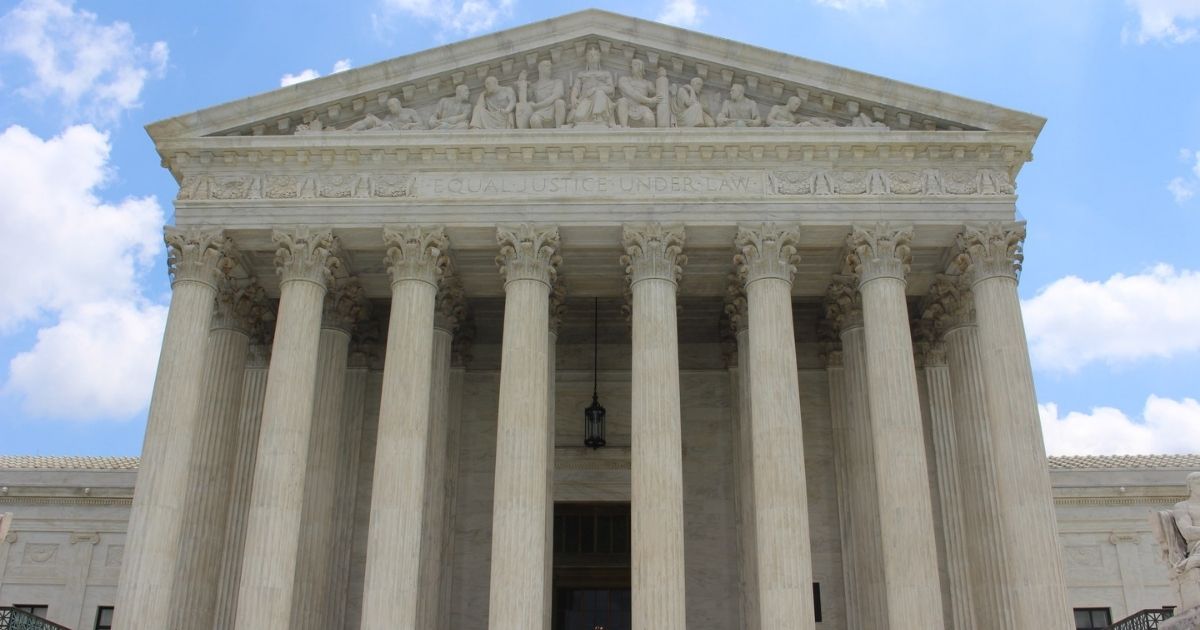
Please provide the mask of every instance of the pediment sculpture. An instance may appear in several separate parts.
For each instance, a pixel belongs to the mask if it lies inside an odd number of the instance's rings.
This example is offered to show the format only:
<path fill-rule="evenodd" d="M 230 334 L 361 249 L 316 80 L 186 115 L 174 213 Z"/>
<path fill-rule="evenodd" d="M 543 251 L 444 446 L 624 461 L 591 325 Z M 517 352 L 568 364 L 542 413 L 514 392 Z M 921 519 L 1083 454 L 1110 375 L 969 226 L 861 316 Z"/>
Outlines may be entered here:
<path fill-rule="evenodd" d="M 1187 477 L 1189 499 L 1178 503 L 1170 510 L 1158 511 L 1150 515 L 1152 530 L 1160 545 L 1162 560 L 1168 565 L 1172 579 L 1178 588 L 1182 607 L 1178 619 L 1194 617 L 1200 625 L 1200 472 L 1192 472 Z"/>
<path fill-rule="evenodd" d="M 846 123 L 805 111 L 805 100 L 798 95 L 780 96 L 779 102 L 761 104 L 747 95 L 746 84 L 732 83 L 725 95 L 706 90 L 704 78 L 697 76 L 685 82 L 671 82 L 665 67 L 658 67 L 649 78 L 646 60 L 636 57 L 628 58 L 628 74 L 617 76 L 605 66 L 600 48 L 590 44 L 584 53 L 582 67 L 564 76 L 555 76 L 554 63 L 548 59 L 537 61 L 537 79 L 531 82 L 524 70 L 508 86 L 492 73 L 485 76 L 482 89 L 472 96 L 470 87 L 461 81 L 454 86 L 454 94 L 440 99 L 425 115 L 396 96 L 387 97 L 383 113 L 367 113 L 355 122 L 338 127 L 323 121 L 320 114 L 312 113 L 295 130 L 295 134 L 527 129 L 700 128 L 704 127 L 806 129 L 859 128 L 888 130 L 887 124 L 874 120 L 864 111 L 858 112 Z M 709 110 L 714 100 L 719 106 Z"/>

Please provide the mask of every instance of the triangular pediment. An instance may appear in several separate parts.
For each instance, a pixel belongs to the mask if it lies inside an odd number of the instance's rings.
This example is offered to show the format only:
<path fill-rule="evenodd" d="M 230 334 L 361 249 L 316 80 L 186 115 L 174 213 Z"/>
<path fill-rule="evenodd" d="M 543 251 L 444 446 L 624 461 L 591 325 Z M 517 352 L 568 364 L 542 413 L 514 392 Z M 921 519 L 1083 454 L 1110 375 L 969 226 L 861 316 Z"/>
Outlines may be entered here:
<path fill-rule="evenodd" d="M 521 73 L 526 74 L 528 99 L 536 99 L 531 86 L 538 78 L 538 62 L 552 61 L 552 78 L 562 80 L 568 102 L 572 85 L 585 70 L 588 48 L 599 51 L 599 66 L 617 83 L 630 74 L 633 59 L 643 62 L 646 80 L 653 83 L 665 76 L 672 94 L 698 77 L 704 82 L 697 99 L 710 117 L 716 118 L 733 85 L 741 85 L 764 121 L 776 105 L 786 105 L 793 96 L 800 100 L 794 116 L 803 127 L 856 126 L 909 131 L 995 131 L 1037 134 L 1045 121 L 1040 117 L 908 84 L 657 23 L 596 10 L 587 10 L 346 71 L 151 124 L 147 129 L 156 142 L 210 136 L 272 136 L 319 133 L 350 133 L 374 125 L 365 119 L 388 120 L 388 101 L 398 97 L 404 109 L 402 118 L 418 121 L 413 127 L 427 128 L 441 101 L 455 96 L 456 86 L 466 85 L 470 105 L 477 103 L 487 77 L 495 77 L 502 88 L 520 88 Z M 364 131 L 393 131 L 393 125 L 381 125 Z"/>

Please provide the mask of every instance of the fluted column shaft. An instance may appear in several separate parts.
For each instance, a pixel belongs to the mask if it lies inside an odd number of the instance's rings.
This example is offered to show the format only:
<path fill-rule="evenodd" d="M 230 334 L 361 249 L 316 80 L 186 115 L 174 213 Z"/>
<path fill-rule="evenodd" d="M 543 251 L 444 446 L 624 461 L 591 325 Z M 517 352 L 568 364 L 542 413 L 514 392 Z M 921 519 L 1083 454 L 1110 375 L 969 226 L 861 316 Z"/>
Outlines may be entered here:
<path fill-rule="evenodd" d="M 565 288 L 561 278 L 552 288 L 550 294 L 547 345 L 547 429 L 548 467 L 546 481 L 546 507 L 544 575 L 543 629 L 549 630 L 553 624 L 553 558 L 554 536 L 554 488 L 556 421 L 556 367 L 558 332 L 565 309 Z"/>
<path fill-rule="evenodd" d="M 275 263 L 281 274 L 280 302 L 265 395 L 235 623 L 238 630 L 291 629 L 291 607 L 304 495 L 305 474 L 317 371 L 317 357 L 323 304 L 330 268 L 337 260 L 330 254 L 334 244 L 332 234 L 301 229 L 275 232 L 272 238 L 278 246 Z"/>
<path fill-rule="evenodd" d="M 865 328 L 867 386 L 876 468 L 882 548 L 881 562 L 887 596 L 888 626 L 891 630 L 927 630 L 944 628 L 943 610 L 921 415 L 905 291 L 910 229 L 893 229 L 884 224 L 866 228 L 857 228 L 847 241 L 852 252 L 850 264 L 859 278 Z"/>
<path fill-rule="evenodd" d="M 169 626 L 170 608 L 188 485 L 187 466 L 196 429 L 206 351 L 224 242 L 222 232 L 167 228 L 168 265 L 173 277 L 172 294 L 147 421 L 147 426 L 129 522 L 126 548 L 118 590 L 114 628 L 158 630 Z"/>
<path fill-rule="evenodd" d="M 735 243 L 740 253 L 735 259 L 746 284 L 750 335 L 748 368 L 750 382 L 756 550 L 761 628 L 775 630 L 814 629 L 815 623 L 812 594 L 812 574 L 803 440 L 791 298 L 791 283 L 795 270 L 798 235 L 794 229 L 766 225 L 740 229 Z"/>
<path fill-rule="evenodd" d="M 926 380 L 932 428 L 936 473 L 941 509 L 942 527 L 950 589 L 950 605 L 955 630 L 975 630 L 975 619 L 968 556 L 969 543 L 964 518 L 959 469 L 959 454 L 955 429 L 956 420 L 950 375 L 944 345 L 934 342 L 925 352 L 924 376 Z"/>
<path fill-rule="evenodd" d="M 1057 630 L 1069 629 L 1073 623 L 1067 598 L 1045 451 L 1015 276 L 1020 264 L 1025 225 L 992 223 L 986 226 L 966 228 L 959 242 L 970 263 L 968 274 L 974 296 L 992 450 L 995 457 L 1002 530 L 1013 579 L 1008 583 L 1015 607 L 1015 627 L 1039 627 Z"/>
<path fill-rule="evenodd" d="M 449 429 L 447 460 L 448 479 L 444 521 L 446 532 L 443 555 L 448 566 L 453 565 L 457 533 L 456 526 L 457 508 L 456 504 L 458 483 L 463 389 L 466 368 L 452 361 L 450 380 L 450 393 Z M 453 599 L 453 571 L 442 571 L 442 594 L 438 622 L 435 630 L 454 630 L 450 624 Z"/>
<path fill-rule="evenodd" d="M 505 301 L 498 410 L 489 607 L 489 630 L 528 630 L 541 628 L 544 621 L 545 534 L 549 461 L 548 374 L 548 345 L 549 293 L 555 273 L 559 240 L 557 228 L 535 228 L 527 225 L 512 229 L 501 228 L 496 232 L 501 254 L 497 260 L 505 277 Z"/>
<path fill-rule="evenodd" d="M 632 289 L 631 492 L 632 628 L 639 630 L 684 630 L 686 623 L 681 421 L 676 306 L 677 281 L 683 261 L 684 228 L 652 225 L 624 227 L 625 263 Z"/>
<path fill-rule="evenodd" d="M 390 246 L 386 260 L 392 280 L 392 295 L 379 417 L 363 597 L 362 630 L 411 630 L 417 628 L 422 528 L 424 522 L 427 455 L 429 438 L 434 316 L 439 282 L 447 264 L 448 243 L 441 228 L 408 227 L 384 230 L 384 241 Z"/>
<path fill-rule="evenodd" d="M 174 592 L 172 598 L 170 627 L 179 630 L 211 630 L 214 624 L 224 541 L 230 504 L 229 489 L 237 453 L 235 441 L 238 433 L 250 329 L 265 310 L 265 294 L 257 284 L 226 280 L 217 297 L 216 308 L 206 355 L 198 424 L 188 469 L 189 478 Z"/>
<path fill-rule="evenodd" d="M 356 506 L 358 498 L 358 476 L 361 456 L 362 428 L 366 397 L 366 388 L 369 375 L 369 357 L 362 347 L 356 348 L 352 337 L 352 347 L 349 355 L 343 403 L 340 441 L 345 446 L 338 464 L 336 493 L 337 497 L 335 535 L 335 562 L 333 588 L 329 594 L 331 615 L 336 627 L 340 623 L 344 628 L 351 578 L 351 560 L 353 555 Z"/>
<path fill-rule="evenodd" d="M 448 277 L 444 280 L 438 303 L 433 332 L 430 401 L 430 424 L 427 451 L 425 513 L 421 553 L 420 582 L 422 593 L 418 601 L 418 627 L 433 630 L 437 622 L 440 606 L 443 567 L 448 563 L 444 556 L 446 484 L 446 456 L 448 431 L 449 390 L 452 340 L 461 306 L 458 299 L 461 293 Z"/>
<path fill-rule="evenodd" d="M 213 626 L 214 630 L 231 630 L 234 626 L 246 529 L 248 519 L 258 441 L 268 370 L 270 345 L 255 342 L 249 348 L 246 368 L 243 375 L 242 397 L 239 407 L 238 432 L 235 442 L 235 451 L 229 490 L 229 507 L 226 523 L 218 589 Z"/>
<path fill-rule="evenodd" d="M 742 622 L 745 630 L 757 630 L 760 626 L 758 616 L 757 559 L 755 539 L 752 428 L 752 414 L 749 373 L 750 339 L 749 322 L 744 285 L 735 279 L 725 308 L 735 337 L 736 367 L 733 371 L 734 381 L 732 385 L 736 398 L 736 410 L 734 432 L 735 492 L 737 515 Z"/>
<path fill-rule="evenodd" d="M 293 627 L 297 630 L 323 630 L 334 625 L 330 594 L 335 588 L 334 569 L 337 563 L 337 486 L 339 465 L 350 445 L 344 442 L 344 400 L 351 329 L 360 311 L 361 290 L 354 281 L 336 283 L 326 294 L 317 355 L 317 373 L 309 439 L 299 546 L 303 552 L 298 557 L 292 601 Z"/>
<path fill-rule="evenodd" d="M 855 562 L 857 545 L 853 535 L 853 524 L 849 489 L 852 472 L 849 467 L 848 444 L 850 438 L 848 424 L 844 362 L 840 350 L 827 350 L 824 357 L 829 388 L 834 468 L 839 512 L 839 530 L 845 600 L 846 625 L 849 629 L 862 627 L 860 596 L 860 585 Z"/>

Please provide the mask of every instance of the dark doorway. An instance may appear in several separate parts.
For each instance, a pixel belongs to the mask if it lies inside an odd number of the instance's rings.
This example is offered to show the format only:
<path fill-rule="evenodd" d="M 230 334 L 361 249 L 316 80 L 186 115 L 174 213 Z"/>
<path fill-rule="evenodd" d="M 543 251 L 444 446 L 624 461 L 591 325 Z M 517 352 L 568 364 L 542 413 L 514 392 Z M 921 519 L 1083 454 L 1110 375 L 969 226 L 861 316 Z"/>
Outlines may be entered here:
<path fill-rule="evenodd" d="M 554 509 L 554 573 L 553 630 L 631 630 L 630 586 L 630 508 L 629 503 L 557 503 Z"/>

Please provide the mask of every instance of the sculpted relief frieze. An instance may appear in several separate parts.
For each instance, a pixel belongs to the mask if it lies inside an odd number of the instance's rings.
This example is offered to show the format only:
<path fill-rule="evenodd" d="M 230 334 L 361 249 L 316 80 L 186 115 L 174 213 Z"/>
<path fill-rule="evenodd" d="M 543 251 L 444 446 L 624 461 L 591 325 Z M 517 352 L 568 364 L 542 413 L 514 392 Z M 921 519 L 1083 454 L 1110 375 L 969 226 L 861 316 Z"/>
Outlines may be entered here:
<path fill-rule="evenodd" d="M 786 130 L 845 128 L 891 129 L 880 117 L 883 109 L 873 108 L 874 117 L 851 100 L 835 112 L 832 95 L 811 99 L 803 87 L 786 94 L 781 83 L 773 81 L 770 91 L 759 91 L 754 99 L 748 94 L 761 83 L 756 75 L 735 78 L 733 72 L 723 72 L 719 80 L 706 71 L 703 63 L 695 66 L 705 77 L 682 74 L 682 60 L 676 66 L 674 79 L 656 57 L 607 54 L 594 44 L 579 48 L 581 55 L 564 68 L 550 59 L 535 60 L 537 77 L 530 81 L 529 71 L 521 70 L 513 77 L 511 68 L 483 67 L 479 74 L 482 85 L 472 88 L 465 80 L 465 73 L 453 73 L 452 94 L 430 100 L 416 98 L 415 89 L 381 93 L 374 111 L 362 99 L 356 117 L 345 118 L 341 107 L 310 111 L 301 116 L 302 121 L 281 133 L 307 134 L 353 134 L 386 132 L 551 129 L 699 128 L 708 127 L 748 128 L 768 127 Z M 911 115 L 897 113 L 903 121 Z M 255 134 L 267 132 L 264 125 Z"/>
<path fill-rule="evenodd" d="M 522 172 L 460 172 L 406 173 L 366 171 L 346 173 L 185 175 L 177 198 L 182 201 L 290 200 L 299 199 L 452 199 L 595 198 L 600 199 L 647 198 L 740 199 L 775 196 L 985 196 L 1012 195 L 1016 191 L 1006 171 L 992 168 L 860 169 L 802 168 L 773 170 L 682 170 L 678 171 L 530 173 Z"/>

